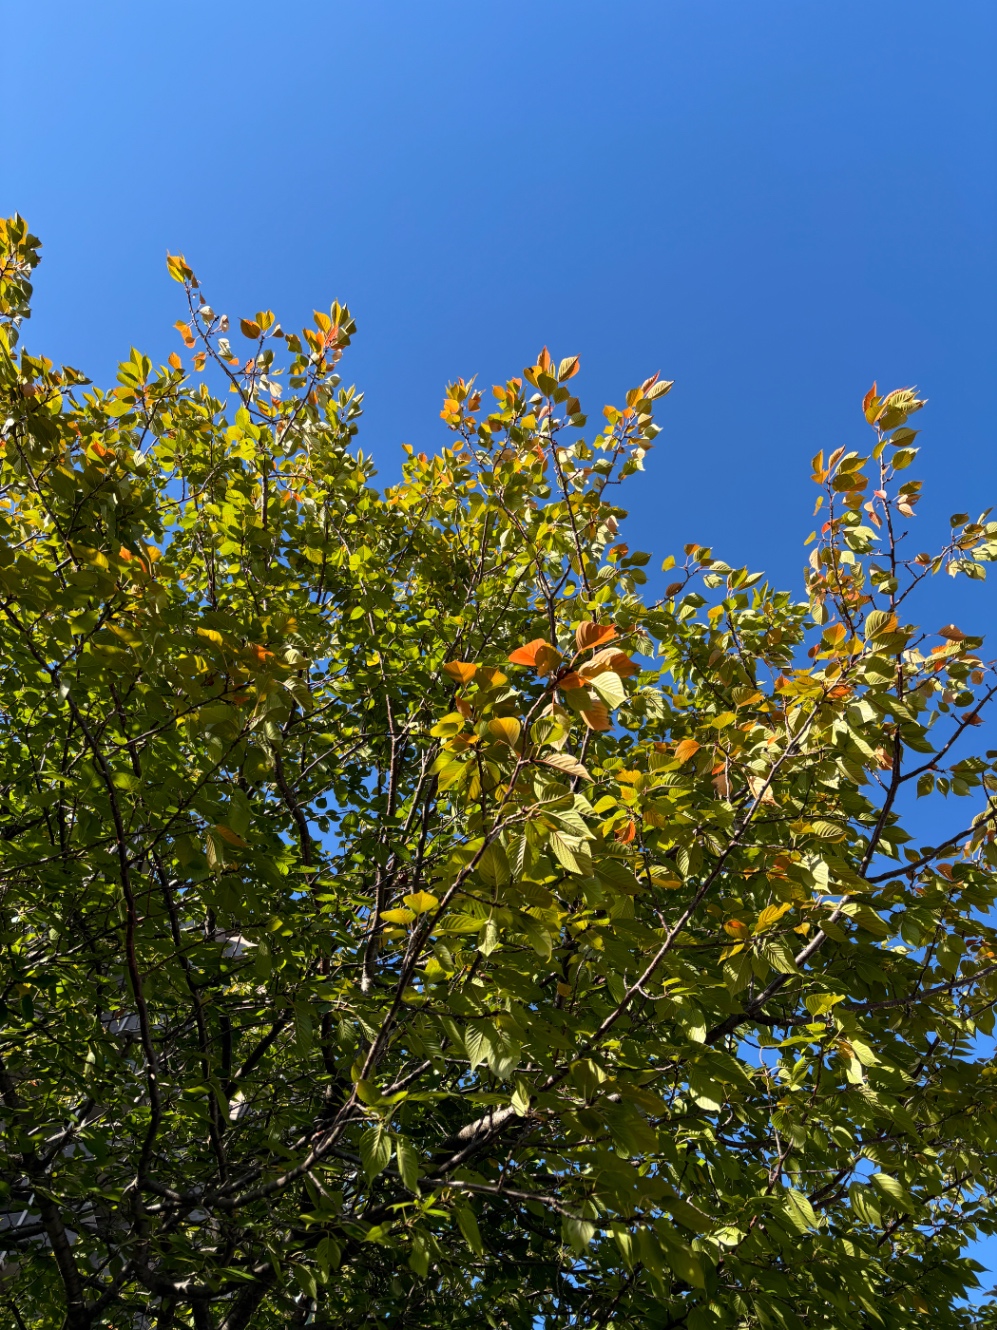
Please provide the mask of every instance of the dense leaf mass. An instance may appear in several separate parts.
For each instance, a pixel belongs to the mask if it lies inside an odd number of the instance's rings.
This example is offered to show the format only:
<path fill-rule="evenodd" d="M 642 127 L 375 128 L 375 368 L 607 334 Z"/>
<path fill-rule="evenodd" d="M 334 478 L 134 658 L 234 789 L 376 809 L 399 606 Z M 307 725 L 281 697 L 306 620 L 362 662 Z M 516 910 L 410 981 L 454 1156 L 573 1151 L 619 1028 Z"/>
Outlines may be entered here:
<path fill-rule="evenodd" d="M 641 597 L 648 557 L 620 541 L 619 483 L 642 469 L 667 381 L 647 378 L 590 431 L 572 385 L 578 358 L 539 359 L 486 397 L 463 380 L 447 387 L 438 455 L 408 454 L 400 483 L 380 490 L 356 438 L 362 398 L 338 376 L 355 324 L 338 303 L 295 336 L 264 311 L 238 322 L 239 354 L 185 260 L 168 259 L 190 307 L 178 326 L 186 351 L 159 368 L 134 351 L 110 392 L 20 347 L 38 244 L 16 217 L 0 225 L 0 928 L 2 935 L 0 1230 L 4 1323 L 26 1330 L 96 1327 L 685 1327 L 689 1330 L 960 1329 L 994 1322 L 963 1301 L 980 1268 L 962 1254 L 970 1238 L 994 1231 L 995 1125 L 990 1037 L 997 989 L 995 762 L 970 746 L 997 680 L 976 639 L 952 625 L 926 633 L 910 621 L 917 585 L 939 572 L 978 578 L 997 553 L 997 523 L 958 514 L 941 552 L 911 554 L 903 541 L 921 491 L 913 480 L 915 391 L 867 395 L 868 449 L 813 459 L 825 522 L 813 539 L 804 604 L 690 544 L 659 600 Z M 922 844 L 918 799 L 931 801 L 941 844 Z"/>

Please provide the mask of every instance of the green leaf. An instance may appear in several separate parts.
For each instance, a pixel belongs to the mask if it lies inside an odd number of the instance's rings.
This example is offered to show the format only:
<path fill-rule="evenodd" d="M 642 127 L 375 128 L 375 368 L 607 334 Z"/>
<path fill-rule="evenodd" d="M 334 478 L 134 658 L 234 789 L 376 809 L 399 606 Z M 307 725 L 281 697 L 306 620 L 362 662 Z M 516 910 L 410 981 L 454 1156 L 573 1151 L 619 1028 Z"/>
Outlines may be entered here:
<path fill-rule="evenodd" d="M 365 1130 L 360 1139 L 360 1153 L 367 1179 L 372 1179 L 384 1170 L 390 1162 L 392 1150 L 391 1139 L 382 1123 Z"/>

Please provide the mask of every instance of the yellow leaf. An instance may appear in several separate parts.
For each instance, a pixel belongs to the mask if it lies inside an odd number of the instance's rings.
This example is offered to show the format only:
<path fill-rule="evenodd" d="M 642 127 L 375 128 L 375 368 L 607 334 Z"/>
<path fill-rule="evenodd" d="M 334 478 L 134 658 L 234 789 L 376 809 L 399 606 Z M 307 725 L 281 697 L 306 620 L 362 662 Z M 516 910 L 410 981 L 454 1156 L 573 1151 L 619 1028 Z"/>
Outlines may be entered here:
<path fill-rule="evenodd" d="M 489 732 L 497 739 L 513 748 L 518 740 L 521 732 L 520 722 L 512 717 L 496 717 L 489 722 Z"/>
<path fill-rule="evenodd" d="M 777 905 L 773 904 L 765 907 L 759 915 L 752 931 L 757 934 L 767 930 L 779 921 L 792 907 L 791 903 L 784 902 Z"/>
<path fill-rule="evenodd" d="M 415 915 L 423 914 L 435 908 L 438 904 L 438 898 L 430 892 L 420 891 L 403 897 L 404 903 Z"/>
<path fill-rule="evenodd" d="M 757 776 L 748 776 L 748 782 L 749 788 L 753 797 L 760 800 L 760 803 L 777 806 L 777 802 L 771 788 L 764 777 Z"/>
<path fill-rule="evenodd" d="M 460 661 L 450 661 L 443 665 L 444 672 L 451 678 L 462 685 L 467 684 L 474 676 L 478 668 L 477 664 Z"/>
<path fill-rule="evenodd" d="M 167 267 L 169 275 L 175 280 L 181 283 L 185 281 L 187 277 L 193 275 L 183 256 L 173 255 L 167 253 Z"/>
<path fill-rule="evenodd" d="M 381 919 L 389 923 L 403 925 L 411 922 L 416 916 L 412 910 L 403 908 L 396 908 L 382 911 L 381 915 Z"/>
<path fill-rule="evenodd" d="M 260 325 L 256 322 L 252 320 L 241 319 L 240 322 L 240 328 L 244 336 L 251 340 L 257 339 L 261 333 Z"/>

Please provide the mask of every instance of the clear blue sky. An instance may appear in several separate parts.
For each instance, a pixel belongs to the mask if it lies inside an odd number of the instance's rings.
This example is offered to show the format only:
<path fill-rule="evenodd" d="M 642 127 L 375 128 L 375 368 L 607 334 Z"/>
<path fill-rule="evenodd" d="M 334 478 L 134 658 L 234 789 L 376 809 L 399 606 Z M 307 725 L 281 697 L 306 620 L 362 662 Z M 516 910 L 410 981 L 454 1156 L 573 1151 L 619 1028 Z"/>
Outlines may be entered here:
<path fill-rule="evenodd" d="M 922 418 L 923 548 L 945 530 L 948 513 L 997 502 L 993 420 L 997 358 L 997 7 L 992 0 L 575 0 L 525 4 L 518 0 L 338 0 L 283 9 L 256 1 L 35 3 L 4 24 L 6 148 L 0 174 L 0 210 L 22 212 L 46 243 L 28 345 L 106 379 L 133 342 L 158 359 L 181 346 L 171 324 L 184 310 L 163 265 L 165 250 L 185 252 L 216 307 L 237 317 L 270 306 L 289 327 L 338 298 L 350 304 L 361 330 L 343 370 L 368 393 L 363 445 L 393 478 L 402 439 L 429 449 L 444 438 L 438 411 L 446 379 L 478 373 L 486 385 L 520 371 L 546 342 L 555 354 L 582 353 L 579 390 L 591 413 L 655 369 L 677 382 L 647 474 L 631 484 L 631 544 L 665 554 L 694 539 L 797 590 L 814 495 L 807 462 L 820 448 L 861 447 L 866 437 L 857 404 L 874 377 L 882 388 L 916 382 L 932 400 Z M 995 587 L 951 586 L 931 591 L 923 614 L 981 632 L 995 618 Z"/>

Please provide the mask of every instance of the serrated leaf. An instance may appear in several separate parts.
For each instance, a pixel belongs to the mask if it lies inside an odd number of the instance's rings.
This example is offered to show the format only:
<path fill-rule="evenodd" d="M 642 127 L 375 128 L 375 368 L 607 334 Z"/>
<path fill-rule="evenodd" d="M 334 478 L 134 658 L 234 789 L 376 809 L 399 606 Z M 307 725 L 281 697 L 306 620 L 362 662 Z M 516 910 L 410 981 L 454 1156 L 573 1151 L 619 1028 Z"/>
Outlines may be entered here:
<path fill-rule="evenodd" d="M 383 1124 L 379 1123 L 362 1134 L 360 1140 L 360 1153 L 364 1171 L 370 1181 L 386 1168 L 390 1161 L 392 1151 L 391 1140 Z"/>

